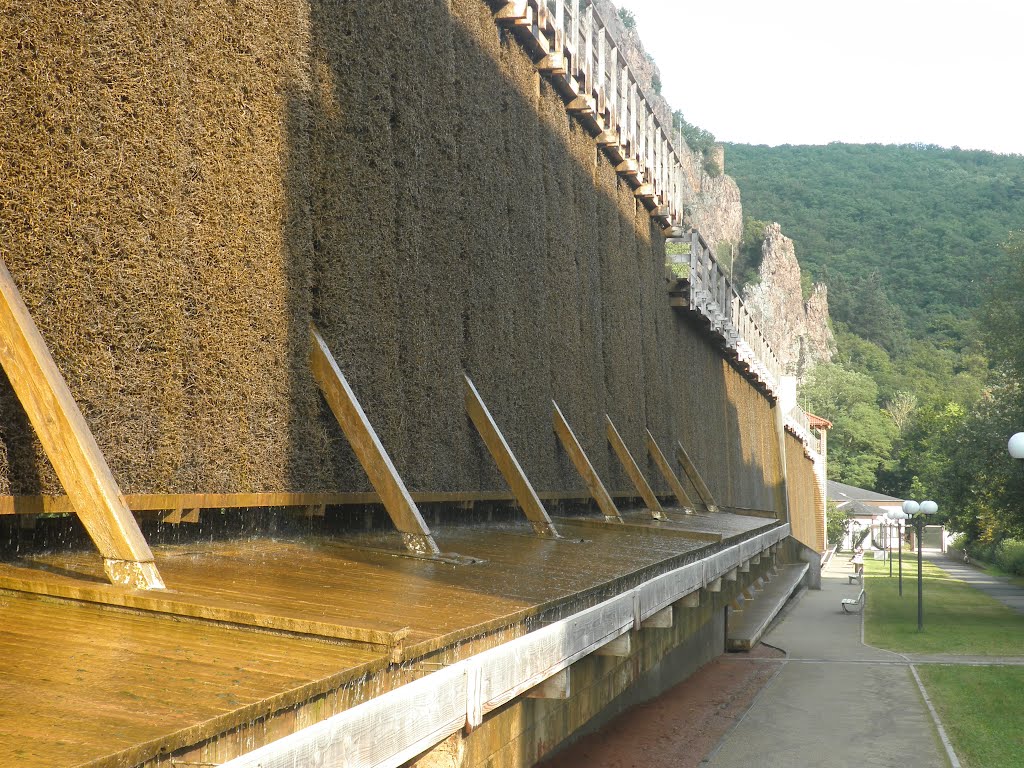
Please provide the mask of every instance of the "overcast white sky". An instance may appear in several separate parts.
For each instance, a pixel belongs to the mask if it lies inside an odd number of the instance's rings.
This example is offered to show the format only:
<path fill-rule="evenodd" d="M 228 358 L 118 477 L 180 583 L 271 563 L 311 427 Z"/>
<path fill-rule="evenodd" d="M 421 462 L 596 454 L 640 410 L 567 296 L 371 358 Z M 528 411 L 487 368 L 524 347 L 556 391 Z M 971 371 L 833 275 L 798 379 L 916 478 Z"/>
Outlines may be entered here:
<path fill-rule="evenodd" d="M 691 122 L 712 132 L 721 141 L 756 144 L 921 143 L 1024 154 L 1024 0 L 864 0 L 840 2 L 827 0 L 616 0 L 618 6 L 633 11 L 642 42 L 660 67 L 665 98 Z"/>

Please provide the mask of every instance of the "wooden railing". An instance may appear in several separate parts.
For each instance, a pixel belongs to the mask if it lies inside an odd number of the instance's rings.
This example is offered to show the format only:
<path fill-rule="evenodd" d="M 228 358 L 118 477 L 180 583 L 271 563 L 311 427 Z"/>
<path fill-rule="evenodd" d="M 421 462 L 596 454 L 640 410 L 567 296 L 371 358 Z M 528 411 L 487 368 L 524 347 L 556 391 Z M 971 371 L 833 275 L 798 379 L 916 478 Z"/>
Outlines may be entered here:
<path fill-rule="evenodd" d="M 672 300 L 673 306 L 683 307 L 700 316 L 742 369 L 771 394 L 777 395 L 782 368 L 780 362 L 728 277 L 706 243 L 697 231 L 692 231 L 686 239 L 674 239 L 673 243 L 682 243 L 689 248 L 690 253 L 670 258 L 669 269 L 680 285 L 682 293 L 676 293 Z"/>
<path fill-rule="evenodd" d="M 550 80 L 565 102 L 567 110 L 579 118 L 614 163 L 617 171 L 628 182 L 651 215 L 668 234 L 679 224 L 684 207 L 683 194 L 684 171 L 681 157 L 682 137 L 671 125 L 663 125 L 651 107 L 646 93 L 629 67 L 609 24 L 590 0 L 489 0 L 498 25 L 510 30 L 533 57 L 539 71 Z"/>
<path fill-rule="evenodd" d="M 792 431 L 794 435 L 804 443 L 805 447 L 817 454 L 822 454 L 820 437 L 811 431 L 808 415 L 799 405 L 795 405 L 786 416 L 786 426 Z"/>

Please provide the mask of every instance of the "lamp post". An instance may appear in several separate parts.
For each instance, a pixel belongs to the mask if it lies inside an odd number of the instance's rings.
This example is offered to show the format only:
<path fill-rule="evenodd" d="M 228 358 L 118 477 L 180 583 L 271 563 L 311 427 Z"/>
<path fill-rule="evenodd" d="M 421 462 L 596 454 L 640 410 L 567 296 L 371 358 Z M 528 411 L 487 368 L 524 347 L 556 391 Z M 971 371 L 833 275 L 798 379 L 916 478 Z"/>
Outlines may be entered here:
<path fill-rule="evenodd" d="M 928 516 L 936 513 L 938 508 L 934 501 L 927 500 L 920 503 L 912 500 L 906 500 L 902 506 L 903 511 L 912 519 L 916 531 L 918 556 L 918 608 L 917 612 L 919 632 L 923 631 L 923 587 L 922 564 L 922 549 L 923 529 Z"/>
<path fill-rule="evenodd" d="M 887 512 L 882 523 L 885 531 L 884 542 L 884 548 L 886 552 L 886 558 L 888 561 L 889 577 L 892 577 L 892 560 L 891 556 L 892 544 L 892 524 L 890 520 L 890 513 Z"/>
<path fill-rule="evenodd" d="M 907 513 L 903 511 L 889 511 L 888 515 L 895 523 L 897 527 L 898 557 L 898 581 L 899 583 L 898 592 L 901 598 L 903 593 L 902 582 L 902 554 L 903 534 L 902 521 L 909 517 Z"/>

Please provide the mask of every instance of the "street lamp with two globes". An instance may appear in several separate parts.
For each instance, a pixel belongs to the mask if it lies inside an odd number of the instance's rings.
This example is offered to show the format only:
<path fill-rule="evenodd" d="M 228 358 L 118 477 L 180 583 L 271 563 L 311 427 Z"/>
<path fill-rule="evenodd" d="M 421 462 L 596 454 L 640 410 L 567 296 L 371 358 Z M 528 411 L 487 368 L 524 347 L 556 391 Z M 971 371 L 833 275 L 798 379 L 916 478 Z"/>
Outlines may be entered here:
<path fill-rule="evenodd" d="M 904 511 L 888 511 L 887 515 L 897 527 L 898 555 L 899 569 L 898 571 L 899 595 L 901 598 L 903 593 L 902 582 L 902 555 L 903 533 L 902 525 L 904 520 L 908 519 L 909 516 Z M 890 574 L 891 572 L 891 559 L 890 561 Z"/>
<path fill-rule="evenodd" d="M 918 632 L 923 631 L 923 588 L 922 565 L 922 548 L 923 530 L 925 526 L 927 517 L 936 513 L 939 508 L 934 501 L 928 500 L 919 503 L 913 500 L 905 500 L 902 506 L 903 513 L 910 518 L 915 527 L 917 540 L 918 560 Z"/>

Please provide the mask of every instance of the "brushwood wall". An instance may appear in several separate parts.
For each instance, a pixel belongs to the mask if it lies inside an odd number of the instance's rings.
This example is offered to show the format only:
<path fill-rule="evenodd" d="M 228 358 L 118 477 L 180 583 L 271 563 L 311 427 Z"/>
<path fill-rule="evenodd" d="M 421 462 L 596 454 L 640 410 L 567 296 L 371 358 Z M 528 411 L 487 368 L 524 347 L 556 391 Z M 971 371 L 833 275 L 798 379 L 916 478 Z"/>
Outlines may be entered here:
<path fill-rule="evenodd" d="M 813 462 L 808 458 L 803 442 L 787 431 L 785 438 L 787 465 L 787 489 L 792 537 L 818 552 L 823 552 L 826 546 L 825 537 L 825 504 L 818 479 L 815 474 Z"/>
<path fill-rule="evenodd" d="M 639 459 L 648 427 L 667 453 L 677 438 L 688 448 L 720 504 L 769 510 L 778 474 L 770 406 L 667 301 L 662 241 L 630 190 L 516 44 L 502 36 L 482 0 L 329 3 L 303 0 L 124 3 L 110 0 L 18 4 L 0 16 L 0 250 L 125 493 L 361 490 L 370 487 L 308 372 L 308 324 L 317 324 L 411 490 L 484 492 L 505 487 L 464 411 L 462 373 L 468 372 L 538 490 L 585 491 L 551 429 L 551 400 L 558 402 L 604 480 L 617 492 L 629 487 L 603 436 L 606 411 Z M 62 492 L 8 385 L 2 382 L 0 493 L 23 494 Z"/>

